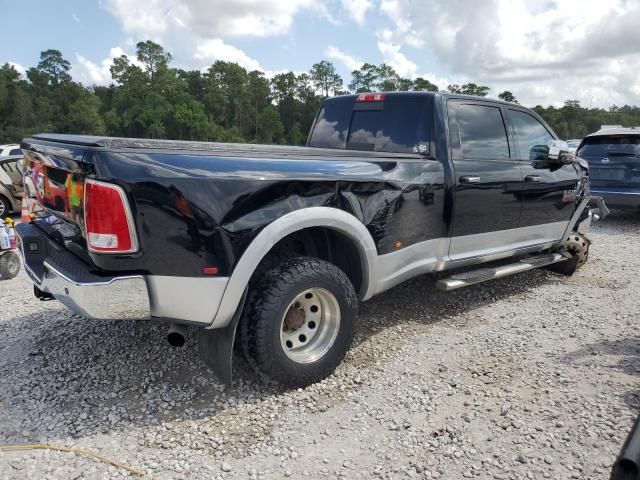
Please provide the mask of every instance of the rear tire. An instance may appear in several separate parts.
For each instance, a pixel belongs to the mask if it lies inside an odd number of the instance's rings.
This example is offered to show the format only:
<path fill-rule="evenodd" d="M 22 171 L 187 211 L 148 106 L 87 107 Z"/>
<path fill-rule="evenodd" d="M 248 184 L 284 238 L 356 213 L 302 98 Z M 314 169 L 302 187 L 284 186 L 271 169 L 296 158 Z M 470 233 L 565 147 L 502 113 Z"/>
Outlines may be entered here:
<path fill-rule="evenodd" d="M 11 279 L 17 276 L 20 270 L 20 259 L 17 253 L 13 251 L 8 251 L 0 256 L 0 278 L 6 280 Z"/>
<path fill-rule="evenodd" d="M 351 344 L 354 335 L 357 313 L 357 299 L 354 288 L 346 274 L 335 265 L 319 259 L 307 257 L 292 257 L 261 271 L 250 286 L 250 292 L 239 330 L 240 344 L 244 355 L 255 370 L 269 379 L 288 387 L 302 387 L 319 381 L 330 375 L 344 358 Z"/>

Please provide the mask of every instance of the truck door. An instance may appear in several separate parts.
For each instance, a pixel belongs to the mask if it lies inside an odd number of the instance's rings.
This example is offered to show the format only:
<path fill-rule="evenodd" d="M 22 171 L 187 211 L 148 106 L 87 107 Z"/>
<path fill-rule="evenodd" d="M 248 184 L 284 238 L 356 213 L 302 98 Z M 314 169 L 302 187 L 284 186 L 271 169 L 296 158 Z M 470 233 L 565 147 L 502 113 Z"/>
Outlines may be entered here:
<path fill-rule="evenodd" d="M 508 108 L 508 114 L 513 131 L 516 157 L 520 162 L 524 179 L 524 185 L 522 193 L 523 207 L 520 223 L 520 227 L 538 226 L 536 233 L 550 240 L 560 239 L 575 207 L 575 194 L 578 183 L 578 174 L 573 165 L 552 165 L 545 161 L 544 152 L 550 141 L 556 138 L 541 121 L 529 112 L 516 108 Z"/>
<path fill-rule="evenodd" d="M 454 210 L 452 236 L 449 253 L 452 260 L 492 254 L 509 248 L 520 240 L 517 230 L 521 211 L 521 196 L 523 181 L 521 163 L 512 156 L 513 148 L 507 133 L 504 109 L 497 103 L 450 99 L 447 104 L 451 150 L 455 179 Z"/>

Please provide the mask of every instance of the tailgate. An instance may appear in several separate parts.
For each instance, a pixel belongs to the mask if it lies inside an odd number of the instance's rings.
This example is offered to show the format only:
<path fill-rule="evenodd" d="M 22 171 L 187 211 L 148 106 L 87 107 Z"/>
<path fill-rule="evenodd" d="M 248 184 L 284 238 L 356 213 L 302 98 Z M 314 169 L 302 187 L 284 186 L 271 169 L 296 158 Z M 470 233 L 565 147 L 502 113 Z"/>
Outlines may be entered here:
<path fill-rule="evenodd" d="M 25 156 L 23 162 L 23 176 L 25 205 L 33 223 L 44 231 L 50 238 L 79 256 L 84 260 L 91 263 L 87 250 L 84 231 L 83 208 L 84 184 L 85 177 L 92 169 L 91 165 L 83 162 L 85 150 L 82 146 L 64 145 L 37 139 L 25 139 L 22 145 Z"/>

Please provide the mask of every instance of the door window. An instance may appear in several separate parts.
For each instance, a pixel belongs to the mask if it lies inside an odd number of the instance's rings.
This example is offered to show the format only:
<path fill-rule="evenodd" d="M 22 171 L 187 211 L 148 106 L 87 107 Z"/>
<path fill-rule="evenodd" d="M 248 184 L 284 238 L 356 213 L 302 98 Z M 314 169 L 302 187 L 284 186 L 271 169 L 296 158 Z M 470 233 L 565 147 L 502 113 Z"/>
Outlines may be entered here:
<path fill-rule="evenodd" d="M 546 154 L 549 150 L 549 142 L 554 139 L 547 129 L 534 117 L 527 113 L 516 110 L 510 110 L 510 115 L 516 135 L 516 144 L 518 148 L 519 158 L 533 160 L 540 160 L 545 158 Z"/>
<path fill-rule="evenodd" d="M 470 159 L 509 159 L 509 148 L 506 130 L 500 109 L 492 106 L 469 104 L 462 104 L 457 107 L 457 117 L 463 158 Z"/>

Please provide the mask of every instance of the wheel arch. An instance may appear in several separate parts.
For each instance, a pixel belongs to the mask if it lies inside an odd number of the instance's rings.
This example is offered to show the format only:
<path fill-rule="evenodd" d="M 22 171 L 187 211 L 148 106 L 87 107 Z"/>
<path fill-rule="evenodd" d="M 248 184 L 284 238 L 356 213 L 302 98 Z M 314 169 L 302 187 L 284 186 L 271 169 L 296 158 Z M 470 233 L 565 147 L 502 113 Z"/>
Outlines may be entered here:
<path fill-rule="evenodd" d="M 361 269 L 361 285 L 358 297 L 365 300 L 373 296 L 377 252 L 374 241 L 366 227 L 354 216 L 344 211 L 329 207 L 311 207 L 291 212 L 274 221 L 264 228 L 246 249 L 235 267 L 226 287 L 217 312 L 210 328 L 221 328 L 226 326 L 233 317 L 241 302 L 243 294 L 251 278 L 261 262 L 281 240 L 290 235 L 303 230 L 318 227 L 334 230 L 350 240 L 358 252 Z"/>

